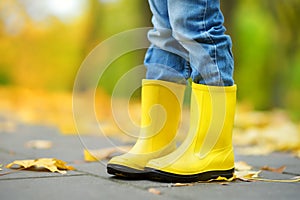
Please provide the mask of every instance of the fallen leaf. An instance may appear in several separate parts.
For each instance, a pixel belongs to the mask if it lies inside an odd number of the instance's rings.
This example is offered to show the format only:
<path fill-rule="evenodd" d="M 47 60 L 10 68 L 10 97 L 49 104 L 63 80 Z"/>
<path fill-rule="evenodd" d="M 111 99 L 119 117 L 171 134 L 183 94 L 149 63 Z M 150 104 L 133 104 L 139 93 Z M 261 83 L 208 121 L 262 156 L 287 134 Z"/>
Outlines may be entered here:
<path fill-rule="evenodd" d="M 245 181 L 250 182 L 254 181 L 271 182 L 289 183 L 300 182 L 300 177 L 294 177 L 291 179 L 269 179 L 260 177 L 259 175 L 261 171 L 235 171 L 234 175 L 234 179 L 237 180 Z"/>
<path fill-rule="evenodd" d="M 258 128 L 254 127 L 248 128 L 246 130 L 236 127 L 234 129 L 233 139 L 233 143 L 238 146 L 243 146 L 256 145 L 257 143 L 257 138 L 258 138 L 260 133 Z"/>
<path fill-rule="evenodd" d="M 223 181 L 230 182 L 234 180 L 234 176 L 230 178 L 223 177 L 221 176 L 216 177 L 218 178 L 212 179 L 211 179 L 205 182 L 210 182 L 219 181 L 217 182 Z"/>
<path fill-rule="evenodd" d="M 296 152 L 299 150 L 300 142 L 299 126 L 292 121 L 289 117 L 287 113 L 281 110 L 274 110 L 266 112 L 257 112 L 252 109 L 246 108 L 248 109 L 238 109 L 237 114 L 235 126 L 233 139 L 233 143 L 238 146 L 237 151 L 238 154 L 247 155 L 267 155 L 273 152 L 278 151 L 291 151 Z"/>
<path fill-rule="evenodd" d="M 14 165 L 19 165 L 23 167 L 24 168 L 28 168 L 32 166 L 34 166 L 35 160 L 16 160 L 11 163 L 7 165 L 6 164 L 6 168 L 10 168 Z"/>
<path fill-rule="evenodd" d="M 174 183 L 176 184 L 172 184 L 171 187 L 179 187 L 188 186 L 192 186 L 195 184 L 191 183 Z"/>
<path fill-rule="evenodd" d="M 246 110 L 243 110 L 242 106 L 244 106 L 241 104 L 237 106 L 237 116 L 235 120 L 235 123 L 237 127 L 245 128 L 254 127 L 264 127 L 270 124 L 271 119 L 270 118 L 267 114 L 268 113 L 264 112 L 255 111 L 251 108 L 252 109 L 247 108 Z"/>
<path fill-rule="evenodd" d="M 51 141 L 47 140 L 32 140 L 27 142 L 26 142 L 25 146 L 28 148 L 43 149 L 48 149 L 52 147 L 53 145 L 53 143 Z"/>
<path fill-rule="evenodd" d="M 149 188 L 148 191 L 149 192 L 153 194 L 160 195 L 161 193 L 161 191 L 157 189 L 153 188 Z"/>
<path fill-rule="evenodd" d="M 131 146 L 115 146 L 117 147 L 112 147 L 95 150 L 92 150 L 84 149 L 84 160 L 88 162 L 93 162 L 102 160 L 110 158 L 112 154 L 119 152 L 122 153 L 128 152 L 130 150 Z"/>
<path fill-rule="evenodd" d="M 234 180 L 249 181 L 253 181 L 254 179 L 254 178 L 258 177 L 261 171 L 250 171 L 246 170 L 244 171 L 235 171 L 234 174 Z"/>
<path fill-rule="evenodd" d="M 276 168 L 270 167 L 266 165 L 266 166 L 261 167 L 260 169 L 262 170 L 269 171 L 277 173 L 283 173 L 283 172 L 286 168 L 286 166 L 282 166 L 278 168 Z"/>
<path fill-rule="evenodd" d="M 49 125 L 58 127 L 63 134 L 77 134 L 76 124 L 74 123 L 72 106 L 73 94 L 70 92 L 51 92 L 46 90 L 36 89 L 29 89 L 25 87 L 16 87 L 0 86 L 0 92 L 1 96 L 0 101 L 0 111 L 3 111 L 5 118 L 13 118 L 17 122 L 33 124 Z M 95 95 L 95 106 L 97 111 L 101 110 L 101 112 L 97 112 L 97 119 L 100 120 L 106 119 L 112 120 L 110 96 L 105 93 L 101 88 L 97 88 L 97 91 Z M 3 122 L 0 122 L 0 132 L 14 132 L 17 128 L 16 124 Z M 98 127 L 93 124 L 89 124 L 87 128 L 79 133 L 90 134 L 98 133 Z M 77 95 L 84 101 L 94 91 L 86 91 Z M 81 105 L 82 109 L 86 108 L 86 105 Z"/>
<path fill-rule="evenodd" d="M 237 161 L 239 162 L 235 162 L 235 170 L 239 171 L 250 170 L 253 168 L 253 167 L 246 163 L 247 162 L 241 161 Z"/>
<path fill-rule="evenodd" d="M 67 172 L 64 170 L 74 170 L 74 167 L 66 165 L 66 162 L 53 158 L 39 158 L 41 159 L 29 160 L 16 160 L 11 163 L 5 166 L 8 168 L 12 168 L 15 165 L 19 165 L 19 166 L 24 168 L 25 169 L 31 168 L 32 167 L 43 168 L 47 169 L 52 172 L 58 172 L 62 174 L 64 174 Z"/>
<path fill-rule="evenodd" d="M 294 179 L 267 179 L 258 177 L 254 177 L 253 180 L 267 182 L 271 182 L 286 183 L 291 183 L 300 182 L 300 178 L 296 179 L 292 178 Z"/>

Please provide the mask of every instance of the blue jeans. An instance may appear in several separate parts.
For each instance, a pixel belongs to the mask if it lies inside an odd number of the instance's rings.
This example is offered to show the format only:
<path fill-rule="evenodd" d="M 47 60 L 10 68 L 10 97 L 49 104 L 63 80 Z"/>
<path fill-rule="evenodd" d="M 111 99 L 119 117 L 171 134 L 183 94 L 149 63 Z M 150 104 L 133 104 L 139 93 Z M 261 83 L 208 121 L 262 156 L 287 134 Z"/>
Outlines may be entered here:
<path fill-rule="evenodd" d="M 207 85 L 226 86 L 230 86 L 234 84 L 233 75 L 234 64 L 231 49 L 232 43 L 230 37 L 224 33 L 226 29 L 223 25 L 224 19 L 220 9 L 220 4 L 219 0 L 149 0 L 150 8 L 153 14 L 152 21 L 154 28 L 148 32 L 148 38 L 151 44 L 145 56 L 145 65 L 147 69 L 146 78 L 149 79 L 170 81 L 182 84 L 186 84 L 186 80 L 191 77 L 193 82 Z"/>

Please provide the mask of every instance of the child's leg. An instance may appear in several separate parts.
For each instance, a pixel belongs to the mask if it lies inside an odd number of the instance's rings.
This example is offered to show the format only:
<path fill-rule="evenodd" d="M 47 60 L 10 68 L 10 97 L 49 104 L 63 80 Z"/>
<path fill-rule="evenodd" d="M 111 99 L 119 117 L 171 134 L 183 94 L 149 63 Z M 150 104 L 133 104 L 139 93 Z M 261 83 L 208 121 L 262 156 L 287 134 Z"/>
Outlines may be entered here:
<path fill-rule="evenodd" d="M 186 83 L 186 79 L 190 77 L 190 73 L 191 71 L 187 60 L 189 56 L 186 50 L 174 39 L 172 35 L 171 26 L 169 20 L 169 15 L 167 7 L 168 1 L 166 0 L 149 0 L 150 7 L 153 14 L 152 21 L 154 28 L 148 33 L 148 37 L 152 45 L 151 45 L 146 54 L 145 59 L 145 63 L 147 70 L 146 79 L 152 79 L 169 81 L 184 84 Z"/>
<path fill-rule="evenodd" d="M 229 86 L 233 85 L 233 59 L 231 51 L 231 41 L 230 37 L 224 34 L 225 30 L 223 23 L 224 21 L 223 16 L 220 10 L 220 4 L 219 0 L 188 0 L 184 1 L 180 0 L 168 0 L 169 19 L 173 31 L 173 35 L 188 52 L 189 54 L 189 59 L 192 70 L 191 76 L 194 81 L 192 82 L 210 85 Z"/>
<path fill-rule="evenodd" d="M 171 182 L 194 182 L 215 179 L 219 177 L 232 178 L 234 170 L 234 156 L 232 142 L 232 131 L 234 119 L 236 99 L 236 87 L 233 83 L 232 73 L 233 71 L 233 61 L 230 49 L 231 47 L 231 41 L 229 37 L 224 34 L 223 17 L 219 8 L 219 0 L 168 0 L 168 7 L 171 27 L 173 31 L 173 35 L 188 52 L 190 64 L 192 68 L 192 72 L 191 76 L 193 80 L 192 86 L 191 103 L 190 129 L 184 142 L 173 152 L 165 156 L 151 160 L 147 164 L 145 168 L 150 179 Z"/>
<path fill-rule="evenodd" d="M 167 9 L 167 0 L 149 0 L 150 5 L 153 13 L 153 19 L 154 29 L 149 32 L 149 38 L 152 44 L 146 55 L 145 63 L 147 67 L 147 79 L 155 79 L 153 80 L 144 80 L 142 85 L 141 108 L 141 127 L 139 136 L 134 146 L 128 153 L 114 157 L 108 162 L 107 169 L 109 174 L 135 179 L 143 179 L 148 177 L 148 173 L 143 170 L 148 161 L 168 154 L 176 149 L 176 144 L 175 137 L 180 123 L 181 115 L 181 106 L 184 94 L 186 79 L 191 74 L 185 72 L 184 68 L 187 62 L 175 52 L 171 53 L 167 49 L 179 50 L 172 46 L 178 46 L 182 48 L 180 44 L 172 37 Z M 187 52 L 183 49 L 186 54 Z"/>

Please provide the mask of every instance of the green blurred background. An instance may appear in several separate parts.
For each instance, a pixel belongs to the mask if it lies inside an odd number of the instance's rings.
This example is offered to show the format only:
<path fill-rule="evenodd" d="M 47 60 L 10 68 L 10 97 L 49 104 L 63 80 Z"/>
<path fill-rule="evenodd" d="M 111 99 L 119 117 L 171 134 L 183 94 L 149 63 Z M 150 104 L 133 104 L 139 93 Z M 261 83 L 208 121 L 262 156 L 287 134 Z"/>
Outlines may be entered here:
<path fill-rule="evenodd" d="M 13 86 L 40 89 L 47 91 L 67 91 L 71 92 L 76 74 L 83 60 L 94 47 L 102 41 L 122 31 L 134 28 L 151 26 L 151 14 L 146 0 L 14 0 L 0 0 L 0 86 Z M 239 87 L 238 96 L 239 101 L 252 105 L 255 109 L 266 110 L 277 108 L 284 108 L 294 120 L 300 120 L 300 28 L 299 24 L 300 16 L 300 0 L 225 0 L 221 2 L 228 34 L 232 36 L 235 61 L 235 80 Z M 122 56 L 114 62 L 101 81 L 101 86 L 107 93 L 111 93 L 115 82 L 127 71 L 143 62 L 144 50 Z M 138 41 L 124 41 L 124 46 L 128 42 L 140 42 Z"/>

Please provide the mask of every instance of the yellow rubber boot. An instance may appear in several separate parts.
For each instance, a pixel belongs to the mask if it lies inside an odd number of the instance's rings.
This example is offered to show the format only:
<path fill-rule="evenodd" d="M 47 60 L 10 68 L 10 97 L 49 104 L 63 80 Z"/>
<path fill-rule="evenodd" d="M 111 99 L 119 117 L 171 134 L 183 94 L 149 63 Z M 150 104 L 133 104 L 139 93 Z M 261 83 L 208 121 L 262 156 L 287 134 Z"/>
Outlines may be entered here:
<path fill-rule="evenodd" d="M 220 176 L 228 178 L 233 177 L 234 167 L 234 156 L 232 142 L 232 131 L 234 120 L 236 101 L 236 86 L 223 87 L 202 85 L 193 83 L 192 86 L 191 111 L 191 116 L 190 129 L 186 138 L 179 148 L 166 156 L 151 160 L 146 166 L 145 170 L 149 172 L 149 178 L 165 182 L 194 182 L 214 179 Z"/>
<path fill-rule="evenodd" d="M 113 157 L 108 163 L 107 168 L 107 172 L 114 175 L 137 179 L 141 179 L 146 178 L 147 174 L 144 170 L 145 165 L 147 164 L 149 160 L 163 156 L 168 154 L 176 149 L 175 138 L 180 123 L 181 115 L 181 109 L 184 95 L 185 85 L 169 82 L 157 80 L 143 80 L 142 85 L 141 110 L 141 129 L 136 143 L 130 151 L 120 156 Z"/>

